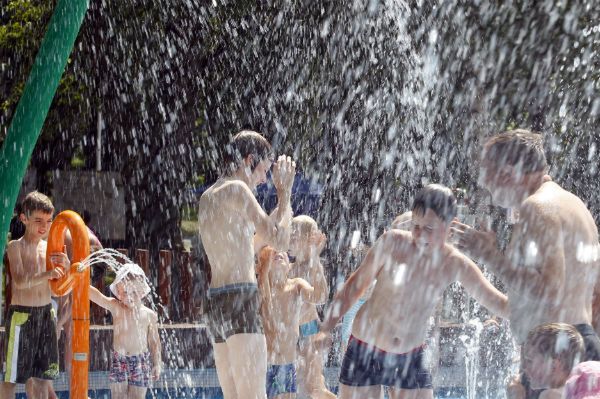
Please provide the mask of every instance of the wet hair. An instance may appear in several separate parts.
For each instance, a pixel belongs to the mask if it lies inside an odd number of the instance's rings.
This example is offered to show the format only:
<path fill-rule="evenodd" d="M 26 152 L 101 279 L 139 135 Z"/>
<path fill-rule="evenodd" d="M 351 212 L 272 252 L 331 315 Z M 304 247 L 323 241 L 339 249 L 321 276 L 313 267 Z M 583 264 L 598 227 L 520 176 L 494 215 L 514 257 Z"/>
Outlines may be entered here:
<path fill-rule="evenodd" d="M 252 172 L 255 169 L 259 162 L 272 157 L 272 148 L 269 142 L 263 136 L 256 132 L 244 130 L 235 135 L 225 149 L 223 168 L 222 173 L 226 175 L 232 174 L 239 166 L 242 161 L 250 155 L 254 156 L 251 168 Z"/>
<path fill-rule="evenodd" d="M 273 260 L 273 259 L 277 252 L 276 251 L 273 247 L 269 246 L 265 246 L 258 252 L 257 259 L 257 265 L 256 270 L 258 274 L 259 269 L 260 270 Z"/>
<path fill-rule="evenodd" d="M 300 215 L 293 218 L 291 227 L 292 231 L 298 231 L 301 238 L 306 239 L 310 238 L 311 234 L 318 229 L 317 222 L 311 217 L 307 215 Z"/>
<path fill-rule="evenodd" d="M 543 146 L 543 136 L 539 133 L 521 129 L 517 129 L 500 133 L 489 138 L 484 145 L 483 159 L 489 161 L 495 166 L 499 167 L 507 165 L 519 168 L 522 172 L 527 173 L 542 172 L 547 170 L 548 166 Z"/>
<path fill-rule="evenodd" d="M 551 323 L 538 326 L 529 332 L 525 344 L 528 348 L 533 348 L 546 357 L 560 360 L 566 372 L 570 373 L 571 369 L 583 359 L 585 348 L 584 342 L 582 337 L 575 327 L 569 324 L 561 323 Z"/>
<path fill-rule="evenodd" d="M 52 214 L 54 211 L 54 207 L 50 199 L 45 195 L 37 191 L 34 191 L 27 194 L 23 200 L 21 204 L 21 213 L 23 213 L 28 217 L 35 211 L 40 211 L 44 213 L 48 213 Z"/>
<path fill-rule="evenodd" d="M 417 194 L 413 202 L 412 209 L 412 213 L 424 214 L 428 208 L 432 211 L 447 224 L 457 216 L 457 201 L 451 189 L 442 185 L 436 184 L 430 184 L 421 189 Z"/>

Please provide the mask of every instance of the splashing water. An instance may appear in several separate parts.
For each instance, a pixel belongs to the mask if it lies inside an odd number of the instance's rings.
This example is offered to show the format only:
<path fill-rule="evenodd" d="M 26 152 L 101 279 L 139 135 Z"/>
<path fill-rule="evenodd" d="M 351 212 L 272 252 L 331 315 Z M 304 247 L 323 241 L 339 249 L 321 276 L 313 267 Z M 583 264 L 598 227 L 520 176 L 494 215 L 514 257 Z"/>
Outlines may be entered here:
<path fill-rule="evenodd" d="M 113 271 L 117 272 L 122 265 L 128 263 L 134 263 L 130 258 L 118 251 L 114 249 L 110 248 L 105 248 L 99 250 L 92 253 L 81 262 L 77 269 L 78 272 L 81 272 L 93 265 L 102 264 L 106 265 L 112 269 Z"/>
<path fill-rule="evenodd" d="M 477 395 L 477 389 L 479 366 L 479 359 L 480 339 L 481 333 L 483 330 L 483 325 L 478 319 L 473 319 L 468 322 L 468 326 L 472 327 L 472 332 L 470 335 L 462 334 L 459 338 L 465 347 L 466 351 L 465 363 L 466 375 L 466 389 L 467 399 L 476 399 Z"/>

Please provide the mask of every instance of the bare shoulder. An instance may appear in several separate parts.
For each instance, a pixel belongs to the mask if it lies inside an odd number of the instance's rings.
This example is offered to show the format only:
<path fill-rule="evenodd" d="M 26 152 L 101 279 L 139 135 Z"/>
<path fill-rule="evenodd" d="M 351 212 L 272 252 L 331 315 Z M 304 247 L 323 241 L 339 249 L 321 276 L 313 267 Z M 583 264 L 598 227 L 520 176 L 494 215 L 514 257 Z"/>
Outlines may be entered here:
<path fill-rule="evenodd" d="M 379 239 L 380 240 L 387 244 L 397 245 L 401 245 L 405 243 L 409 243 L 412 238 L 412 232 L 396 229 L 391 229 L 382 234 Z"/>
<path fill-rule="evenodd" d="M 412 233 L 410 232 L 397 229 L 393 229 L 386 232 L 377 240 L 382 249 L 383 249 L 388 253 L 393 254 L 393 256 L 403 256 L 409 251 L 412 244 Z"/>
<path fill-rule="evenodd" d="M 148 319 L 151 323 L 155 323 L 158 321 L 158 317 L 157 312 L 151 309 L 146 306 L 143 306 L 142 309 L 148 318 Z"/>
<path fill-rule="evenodd" d="M 8 243 L 6 247 L 7 251 L 14 253 L 21 250 L 21 241 L 20 239 L 18 240 L 12 240 Z"/>
<path fill-rule="evenodd" d="M 533 222 L 538 223 L 542 222 L 547 223 L 553 221 L 559 221 L 560 213 L 557 202 L 550 197 L 546 196 L 542 193 L 536 193 L 525 200 L 522 204 L 520 210 L 520 222 L 529 224 Z"/>
<path fill-rule="evenodd" d="M 468 268 L 472 261 L 467 256 L 454 246 L 450 244 L 446 243 L 443 250 L 444 264 L 448 266 L 461 269 Z"/>
<path fill-rule="evenodd" d="M 230 180 L 232 181 L 227 181 L 214 188 L 212 192 L 215 196 L 221 197 L 226 196 L 242 197 L 253 194 L 247 184 L 239 180 Z"/>

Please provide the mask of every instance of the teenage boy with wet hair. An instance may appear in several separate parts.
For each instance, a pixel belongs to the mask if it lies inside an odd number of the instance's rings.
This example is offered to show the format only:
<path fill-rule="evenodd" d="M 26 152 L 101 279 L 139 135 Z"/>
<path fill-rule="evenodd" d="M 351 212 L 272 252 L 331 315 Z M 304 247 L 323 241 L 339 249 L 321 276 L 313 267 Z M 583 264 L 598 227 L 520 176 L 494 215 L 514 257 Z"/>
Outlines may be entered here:
<path fill-rule="evenodd" d="M 474 259 L 484 264 L 501 279 L 507 288 L 510 301 L 510 323 L 514 338 L 522 345 L 530 330 L 541 324 L 561 322 L 574 325 L 583 336 L 586 348 L 584 360 L 600 360 L 600 341 L 592 326 L 592 303 L 600 265 L 597 227 L 593 217 L 581 199 L 565 190 L 547 175 L 548 170 L 541 134 L 523 130 L 512 130 L 495 135 L 485 142 L 480 168 L 480 184 L 489 190 L 496 205 L 519 211 L 519 220 L 513 229 L 512 238 L 504 254 L 498 248 L 494 231 L 480 231 L 461 223 L 454 223 L 453 233 L 459 236 L 458 247 Z M 535 398 L 539 394 L 528 391 L 527 398 Z M 527 378 L 522 381 L 527 385 Z"/>
<path fill-rule="evenodd" d="M 444 290 L 455 281 L 460 281 L 473 296 L 492 311 L 504 317 L 507 313 L 507 298 L 487 281 L 477 266 L 454 247 L 446 243 L 451 223 L 457 213 L 456 200 L 450 189 L 440 185 L 433 184 L 425 187 L 417 194 L 412 207 L 412 231 L 408 232 L 397 229 L 388 230 L 375 242 L 358 268 L 349 278 L 328 309 L 321 327 L 321 340 L 326 341 L 326 335 L 355 302 L 362 297 L 373 281 L 377 280 L 373 293 L 357 314 L 352 327 L 352 333 L 341 369 L 339 399 L 361 399 L 380 398 L 383 386 L 389 386 L 391 398 L 434 398 L 431 374 L 424 362 L 423 345 L 427 334 L 428 322 Z"/>
<path fill-rule="evenodd" d="M 211 268 L 211 276 L 207 314 L 209 328 L 214 340 L 213 348 L 218 377 L 225 398 L 264 399 L 266 395 L 267 351 L 260 313 L 260 302 L 254 263 L 256 250 L 268 245 L 282 251 L 287 251 L 291 216 L 290 197 L 295 171 L 295 164 L 289 157 L 280 156 L 272 169 L 273 182 L 277 190 L 278 206 L 275 212 L 270 216 L 262 209 L 253 194 L 257 185 L 266 182 L 266 175 L 273 163 L 271 147 L 267 140 L 256 132 L 242 131 L 234 136 L 226 150 L 227 154 L 223 167 L 223 175 L 202 195 L 199 205 L 199 231 Z"/>
<path fill-rule="evenodd" d="M 36 191 L 26 195 L 22 203 L 20 218 L 25 226 L 25 233 L 20 239 L 10 241 L 7 246 L 11 279 L 12 295 L 5 326 L 6 335 L 5 339 L 4 378 L 0 388 L 0 398 L 15 398 L 16 383 L 25 384 L 27 398 L 46 399 L 52 386 L 52 380 L 58 376 L 58 351 L 56 333 L 56 315 L 52 307 L 49 280 L 63 277 L 65 268 L 71 265 L 66 253 L 51 253 L 52 262 L 63 267 L 57 267 L 50 271 L 46 271 L 46 239 L 53 217 L 54 207 L 48 197 Z"/>

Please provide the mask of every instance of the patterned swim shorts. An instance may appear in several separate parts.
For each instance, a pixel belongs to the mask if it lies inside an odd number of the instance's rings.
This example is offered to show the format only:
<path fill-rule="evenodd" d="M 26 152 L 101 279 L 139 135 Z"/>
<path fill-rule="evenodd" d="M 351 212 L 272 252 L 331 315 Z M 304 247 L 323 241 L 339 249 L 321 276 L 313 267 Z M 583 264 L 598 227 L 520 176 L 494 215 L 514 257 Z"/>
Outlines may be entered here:
<path fill-rule="evenodd" d="M 152 363 L 150 357 L 150 353 L 146 352 L 138 355 L 122 355 L 115 351 L 112 354 L 111 368 L 109 376 L 109 382 L 114 383 L 118 383 L 127 382 L 129 385 L 141 387 L 149 387 L 152 380 L 151 372 L 152 368 Z"/>

